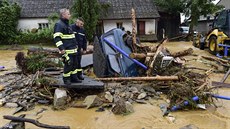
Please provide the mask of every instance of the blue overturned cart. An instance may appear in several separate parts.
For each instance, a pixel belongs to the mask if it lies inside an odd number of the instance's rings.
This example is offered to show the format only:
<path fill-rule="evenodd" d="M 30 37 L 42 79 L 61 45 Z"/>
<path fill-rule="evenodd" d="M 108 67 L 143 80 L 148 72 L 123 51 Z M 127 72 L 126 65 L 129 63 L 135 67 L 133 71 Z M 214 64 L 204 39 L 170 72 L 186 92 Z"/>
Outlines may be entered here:
<path fill-rule="evenodd" d="M 137 68 L 140 67 L 146 70 L 147 70 L 147 67 L 143 64 L 136 60 L 129 57 L 129 55 L 132 51 L 128 44 L 127 45 L 123 39 L 124 34 L 125 36 L 125 32 L 120 29 L 113 29 L 104 34 L 98 39 L 97 37 L 94 41 L 94 46 L 93 63 L 94 73 L 95 73 L 97 77 L 110 77 L 119 76 L 126 77 L 139 76 Z"/>

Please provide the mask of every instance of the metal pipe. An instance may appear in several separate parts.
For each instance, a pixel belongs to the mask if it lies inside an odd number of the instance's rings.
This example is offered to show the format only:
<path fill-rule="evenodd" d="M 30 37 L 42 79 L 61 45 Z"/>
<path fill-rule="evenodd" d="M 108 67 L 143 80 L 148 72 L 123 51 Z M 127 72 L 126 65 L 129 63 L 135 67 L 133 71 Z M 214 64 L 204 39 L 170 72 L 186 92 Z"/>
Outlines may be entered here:
<path fill-rule="evenodd" d="M 140 66 L 146 70 L 147 70 L 147 66 L 146 66 L 140 62 L 134 59 L 130 58 L 128 54 L 124 51 L 115 45 L 105 38 L 103 40 L 109 45 L 115 49 L 120 53 L 131 60 L 135 63 Z"/>
<path fill-rule="evenodd" d="M 211 94 L 212 97 L 221 99 L 230 100 L 230 97 L 228 96 L 223 96 L 219 95 Z"/>

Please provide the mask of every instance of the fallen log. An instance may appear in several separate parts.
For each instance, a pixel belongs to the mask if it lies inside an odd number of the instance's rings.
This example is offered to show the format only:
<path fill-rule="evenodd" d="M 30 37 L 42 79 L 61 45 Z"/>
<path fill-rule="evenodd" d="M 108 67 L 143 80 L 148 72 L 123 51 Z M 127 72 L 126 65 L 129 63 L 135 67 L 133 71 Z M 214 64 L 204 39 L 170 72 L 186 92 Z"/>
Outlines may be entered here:
<path fill-rule="evenodd" d="M 70 129 L 70 127 L 68 126 L 54 126 L 46 124 L 40 123 L 39 121 L 32 119 L 24 118 L 20 117 L 17 117 L 7 115 L 3 116 L 4 119 L 11 120 L 17 122 L 26 122 L 31 123 L 39 127 L 43 128 L 58 129 Z"/>
<path fill-rule="evenodd" d="M 130 57 L 133 59 L 145 59 L 147 57 L 152 57 L 156 54 L 154 53 L 146 53 L 148 54 L 140 53 L 130 53 L 129 56 Z"/>
<path fill-rule="evenodd" d="M 173 56 L 174 58 L 179 57 L 189 55 L 193 53 L 193 49 L 191 48 L 181 51 L 173 53 L 170 55 Z"/>
<path fill-rule="evenodd" d="M 221 64 L 221 65 L 226 67 L 230 67 L 230 63 L 229 65 L 230 62 L 228 60 L 224 60 L 216 57 L 204 56 L 202 56 L 202 58 L 212 61 L 216 61 L 216 62 Z"/>
<path fill-rule="evenodd" d="M 121 77 L 105 78 L 96 78 L 96 80 L 105 81 L 174 81 L 179 80 L 178 76 L 156 76 L 154 77 Z"/>

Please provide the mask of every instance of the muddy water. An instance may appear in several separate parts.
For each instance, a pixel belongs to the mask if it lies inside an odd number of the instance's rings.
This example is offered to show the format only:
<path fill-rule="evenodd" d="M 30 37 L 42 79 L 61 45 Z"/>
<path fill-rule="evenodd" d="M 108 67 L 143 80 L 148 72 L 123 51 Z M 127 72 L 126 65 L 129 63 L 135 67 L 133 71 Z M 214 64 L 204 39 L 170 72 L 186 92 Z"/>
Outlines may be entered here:
<path fill-rule="evenodd" d="M 162 116 L 162 112 L 160 111 L 159 104 L 166 102 L 162 100 L 160 101 L 152 101 L 151 104 L 138 104 L 134 105 L 135 112 L 132 114 L 124 116 L 119 116 L 115 115 L 109 110 L 102 112 L 95 112 L 96 109 L 88 109 L 90 110 L 75 108 L 70 108 L 64 111 L 54 111 L 49 107 L 41 106 L 37 106 L 33 111 L 20 113 L 23 114 L 27 114 L 27 118 L 32 118 L 34 119 L 39 118 L 39 121 L 45 123 L 53 125 L 67 125 L 74 129 L 143 129 L 177 129 L 184 126 L 189 124 L 193 124 L 202 129 L 230 129 L 230 101 L 224 100 L 218 100 L 216 103 L 218 107 L 217 109 L 210 107 L 206 110 L 176 112 L 170 113 L 176 118 L 174 123 L 170 121 L 166 118 Z M 192 47 L 195 52 L 193 52 L 199 56 L 188 56 L 185 58 L 187 66 L 188 65 L 209 69 L 211 68 L 208 64 L 204 64 L 200 58 L 200 55 L 210 55 L 205 51 L 201 51 L 198 49 L 191 46 L 191 43 L 185 42 L 179 42 L 177 43 L 168 43 L 167 46 L 168 49 L 173 52 L 185 49 Z M 15 63 L 14 58 L 16 51 L 0 51 L 1 58 L 0 59 L 0 64 L 10 68 L 15 68 Z M 8 115 L 13 113 L 14 109 L 0 108 L 0 127 L 8 122 L 2 119 L 2 115 Z M 216 81 L 220 81 L 224 74 L 210 74 L 210 79 Z M 230 96 L 230 89 L 219 89 L 217 92 L 222 95 Z M 27 124 L 26 127 L 28 129 L 40 129 L 32 124 Z M 42 113 L 37 116 L 35 114 L 42 108 L 47 108 L 48 110 Z M 230 83 L 230 78 L 226 79 L 226 83 Z"/>

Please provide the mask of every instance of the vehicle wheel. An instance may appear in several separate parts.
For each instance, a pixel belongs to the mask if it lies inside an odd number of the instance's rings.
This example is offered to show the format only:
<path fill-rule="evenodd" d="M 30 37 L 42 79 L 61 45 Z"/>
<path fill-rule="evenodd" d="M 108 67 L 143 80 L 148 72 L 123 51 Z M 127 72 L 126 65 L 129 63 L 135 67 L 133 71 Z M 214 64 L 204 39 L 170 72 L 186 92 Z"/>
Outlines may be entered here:
<path fill-rule="evenodd" d="M 100 43 L 97 37 L 95 37 L 94 42 L 93 58 L 93 68 L 94 74 L 98 77 L 105 77 L 106 75 L 107 68 L 106 59 L 101 47 Z"/>
<path fill-rule="evenodd" d="M 216 54 L 217 46 L 217 37 L 215 36 L 211 36 L 209 39 L 209 51 L 210 53 L 215 55 Z"/>

